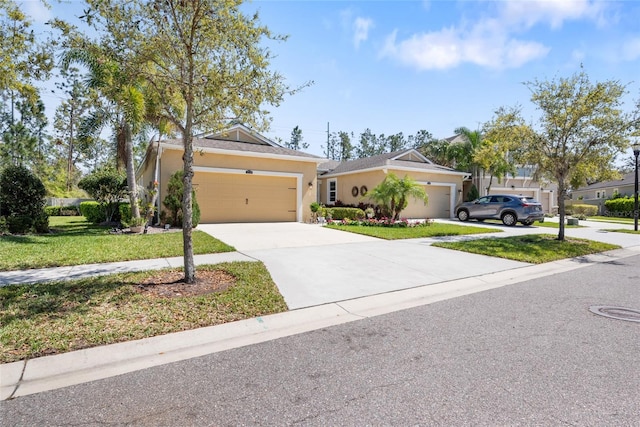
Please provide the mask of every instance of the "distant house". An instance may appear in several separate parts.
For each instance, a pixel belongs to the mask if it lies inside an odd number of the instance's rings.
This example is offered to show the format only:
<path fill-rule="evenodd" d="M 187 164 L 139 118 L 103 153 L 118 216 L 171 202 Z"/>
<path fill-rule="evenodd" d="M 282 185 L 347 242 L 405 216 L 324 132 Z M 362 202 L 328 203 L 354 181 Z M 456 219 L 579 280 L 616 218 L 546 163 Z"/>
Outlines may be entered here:
<path fill-rule="evenodd" d="M 600 182 L 581 187 L 572 191 L 571 198 L 574 203 L 583 203 L 598 206 L 600 214 L 604 213 L 604 202 L 612 197 L 616 193 L 622 196 L 634 196 L 634 172 L 623 175 L 622 179 Z"/>
<path fill-rule="evenodd" d="M 408 206 L 400 215 L 404 218 L 453 218 L 455 214 L 455 206 L 462 201 L 463 182 L 469 174 L 435 164 L 414 149 L 406 149 L 375 156 L 342 162 L 328 161 L 318 166 L 318 199 L 322 204 L 331 205 L 339 201 L 343 203 L 356 205 L 361 202 L 372 203 L 366 196 L 367 192 L 382 182 L 387 174 L 392 173 L 401 178 L 408 176 L 423 186 L 429 197 L 427 206 L 421 201 L 410 199 Z"/>
<path fill-rule="evenodd" d="M 484 194 L 498 194 L 521 195 L 534 198 L 543 204 L 543 210 L 547 213 L 554 213 L 557 209 L 557 193 L 555 184 L 539 181 L 534 179 L 534 168 L 529 166 L 517 167 L 515 174 L 508 174 L 499 181 L 494 177 L 489 189 L 490 177 L 486 176 L 481 180 Z"/>
<path fill-rule="evenodd" d="M 515 174 L 508 174 L 499 180 L 480 170 L 479 184 L 477 189 L 480 196 L 494 194 L 521 195 L 534 198 L 543 204 L 543 210 L 547 213 L 552 213 L 557 211 L 557 196 L 556 185 L 546 182 L 534 179 L 535 168 L 531 166 L 517 166 Z M 463 135 L 455 135 L 445 139 L 453 144 L 465 142 Z M 465 182 L 464 194 L 468 194 L 471 186 L 471 181 Z"/>

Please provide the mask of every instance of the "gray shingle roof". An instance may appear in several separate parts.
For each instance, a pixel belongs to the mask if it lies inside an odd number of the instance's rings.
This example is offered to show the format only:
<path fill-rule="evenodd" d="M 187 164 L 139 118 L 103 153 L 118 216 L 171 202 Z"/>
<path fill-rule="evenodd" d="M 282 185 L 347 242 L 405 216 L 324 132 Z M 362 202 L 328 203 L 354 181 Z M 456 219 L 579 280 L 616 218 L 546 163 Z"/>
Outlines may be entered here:
<path fill-rule="evenodd" d="M 194 149 L 207 148 L 235 151 L 291 156 L 314 159 L 322 159 L 322 157 L 283 147 L 252 143 L 215 139 L 193 138 L 193 143 Z M 182 139 L 171 139 L 162 141 L 165 144 L 178 146 L 182 148 Z"/>
<path fill-rule="evenodd" d="M 456 171 L 453 169 L 431 163 L 426 163 L 417 161 L 397 160 L 392 160 L 397 157 L 414 149 L 405 149 L 390 153 L 386 153 L 370 157 L 343 162 L 327 173 L 329 175 L 351 172 L 362 170 L 387 166 L 388 167 L 396 167 L 422 169 L 426 171 Z"/>
<path fill-rule="evenodd" d="M 605 181 L 596 183 L 579 188 L 575 191 L 579 191 L 614 187 L 619 187 L 623 186 L 634 185 L 634 178 L 635 180 L 634 172 L 624 175 L 620 180 Z"/>

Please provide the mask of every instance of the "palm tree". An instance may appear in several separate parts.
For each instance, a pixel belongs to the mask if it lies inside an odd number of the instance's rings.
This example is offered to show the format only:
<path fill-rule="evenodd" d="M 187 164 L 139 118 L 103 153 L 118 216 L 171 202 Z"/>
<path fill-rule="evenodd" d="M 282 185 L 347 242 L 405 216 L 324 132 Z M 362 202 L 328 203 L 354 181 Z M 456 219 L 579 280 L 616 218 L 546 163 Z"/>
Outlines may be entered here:
<path fill-rule="evenodd" d="M 407 207 L 409 198 L 421 200 L 426 204 L 428 201 L 428 196 L 422 186 L 408 176 L 400 179 L 393 173 L 389 173 L 380 184 L 367 193 L 367 197 L 380 205 L 382 215 L 386 217 L 390 217 L 394 220 L 398 220 L 402 211 Z"/>
<path fill-rule="evenodd" d="M 81 125 L 81 134 L 88 135 L 98 133 L 107 124 L 111 124 L 115 136 L 117 157 L 116 164 L 118 168 L 124 162 L 126 171 L 132 218 L 140 218 L 137 187 L 135 177 L 135 164 L 133 150 L 133 135 L 139 131 L 145 120 L 145 101 L 142 89 L 136 76 L 122 64 L 93 44 L 83 49 L 71 49 L 63 56 L 63 67 L 67 67 L 74 62 L 86 66 L 89 74 L 86 82 L 87 86 L 98 91 L 107 102 Z"/>
<path fill-rule="evenodd" d="M 463 141 L 450 144 L 447 151 L 447 155 L 449 159 L 455 162 L 456 169 L 470 172 L 472 175 L 472 182 L 477 188 L 481 187 L 479 172 L 480 168 L 474 159 L 476 153 L 482 145 L 483 136 L 480 130 L 472 131 L 465 127 L 459 127 L 453 131 L 462 137 Z"/>

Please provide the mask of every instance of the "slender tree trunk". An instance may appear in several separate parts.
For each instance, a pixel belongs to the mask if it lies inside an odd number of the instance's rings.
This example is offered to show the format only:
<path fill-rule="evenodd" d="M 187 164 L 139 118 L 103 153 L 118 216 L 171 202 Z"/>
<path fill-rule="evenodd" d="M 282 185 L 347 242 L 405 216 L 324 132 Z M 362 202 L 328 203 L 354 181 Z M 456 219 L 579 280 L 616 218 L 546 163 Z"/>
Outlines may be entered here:
<path fill-rule="evenodd" d="M 558 179 L 558 200 L 559 222 L 559 230 L 557 240 L 561 241 L 565 241 L 565 195 L 566 189 L 564 179 Z"/>
<path fill-rule="evenodd" d="M 125 123 L 124 128 L 126 167 L 127 181 L 129 189 L 129 193 L 132 218 L 140 218 L 140 213 L 138 201 L 138 194 L 135 176 L 135 167 L 133 151 L 133 145 L 131 135 L 131 131 L 129 125 Z"/>
<path fill-rule="evenodd" d="M 193 166 L 192 118 L 193 110 L 192 100 L 187 98 L 185 127 L 183 137 L 184 145 L 183 170 L 184 174 L 183 179 L 183 198 L 182 202 L 183 222 L 183 238 L 185 283 L 191 284 L 195 284 L 195 268 L 193 254 L 192 227 L 193 227 L 192 212 L 192 188 Z"/>
<path fill-rule="evenodd" d="M 70 129 L 68 145 L 67 164 L 67 174 L 66 187 L 67 191 L 71 191 L 71 179 L 73 163 L 73 144 L 74 122 L 74 116 L 75 112 L 74 109 L 74 103 L 72 102 L 70 106 Z"/>

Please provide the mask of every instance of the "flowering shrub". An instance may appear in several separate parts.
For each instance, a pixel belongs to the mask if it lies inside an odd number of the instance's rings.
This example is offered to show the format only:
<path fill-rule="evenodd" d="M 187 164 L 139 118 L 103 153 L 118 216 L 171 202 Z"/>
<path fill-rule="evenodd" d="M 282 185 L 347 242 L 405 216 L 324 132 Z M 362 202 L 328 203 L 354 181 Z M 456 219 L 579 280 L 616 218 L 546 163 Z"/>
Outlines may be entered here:
<path fill-rule="evenodd" d="M 379 227 L 411 228 L 416 227 L 423 227 L 430 226 L 434 220 L 427 219 L 423 221 L 410 221 L 406 219 L 395 221 L 389 218 L 357 220 L 351 220 L 346 218 L 338 221 L 329 219 L 328 224 L 347 226 L 356 226 Z"/>

